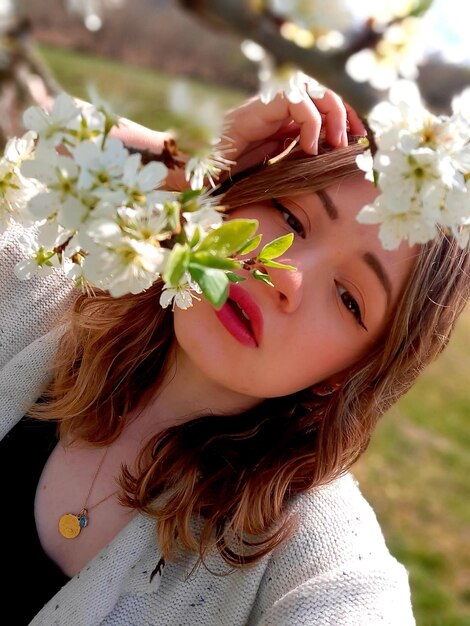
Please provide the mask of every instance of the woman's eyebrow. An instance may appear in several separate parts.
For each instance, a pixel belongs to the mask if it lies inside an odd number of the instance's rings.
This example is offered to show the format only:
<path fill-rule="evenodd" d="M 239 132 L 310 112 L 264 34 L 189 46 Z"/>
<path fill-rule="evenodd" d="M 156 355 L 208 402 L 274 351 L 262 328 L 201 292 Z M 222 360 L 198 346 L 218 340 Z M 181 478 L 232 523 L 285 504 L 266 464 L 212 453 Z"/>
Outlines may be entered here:
<path fill-rule="evenodd" d="M 389 305 L 392 297 L 392 284 L 389 276 L 379 258 L 370 252 L 366 252 L 362 257 L 365 262 L 374 272 L 378 278 L 384 289 L 387 297 L 387 305 Z M 339 213 L 335 204 L 329 195 L 323 190 L 318 190 L 316 192 L 329 218 L 332 220 L 338 219 Z"/>
<path fill-rule="evenodd" d="M 386 293 L 387 297 L 387 305 L 389 305 L 392 297 L 392 284 L 388 274 L 387 273 L 384 266 L 379 259 L 379 258 L 372 253 L 366 252 L 362 258 L 366 263 L 374 272 L 378 278 L 384 289 Z"/>
<path fill-rule="evenodd" d="M 322 190 L 318 190 L 316 193 L 321 201 L 322 204 L 328 216 L 332 220 L 336 220 L 338 217 L 338 211 L 336 206 L 330 196 L 326 192 Z"/>

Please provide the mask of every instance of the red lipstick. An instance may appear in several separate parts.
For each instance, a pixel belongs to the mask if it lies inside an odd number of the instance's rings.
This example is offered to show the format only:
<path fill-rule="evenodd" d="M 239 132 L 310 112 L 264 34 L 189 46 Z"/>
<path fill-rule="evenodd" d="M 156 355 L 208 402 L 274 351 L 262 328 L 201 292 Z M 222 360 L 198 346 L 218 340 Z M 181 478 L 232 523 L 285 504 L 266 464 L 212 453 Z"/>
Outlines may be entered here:
<path fill-rule="evenodd" d="M 250 294 L 238 284 L 231 284 L 229 288 L 229 295 L 228 299 L 221 309 L 215 312 L 219 320 L 235 339 L 243 345 L 255 348 L 259 346 L 262 338 L 263 330 L 263 316 L 260 308 Z"/>

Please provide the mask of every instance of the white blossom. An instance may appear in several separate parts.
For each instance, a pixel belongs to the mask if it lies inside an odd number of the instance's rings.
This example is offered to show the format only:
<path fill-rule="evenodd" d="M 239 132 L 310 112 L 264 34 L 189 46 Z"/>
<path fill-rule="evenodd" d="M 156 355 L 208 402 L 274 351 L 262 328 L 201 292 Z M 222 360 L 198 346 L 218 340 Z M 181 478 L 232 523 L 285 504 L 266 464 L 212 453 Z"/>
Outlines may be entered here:
<path fill-rule="evenodd" d="M 26 230 L 21 234 L 18 242 L 21 249 L 27 257 L 16 264 L 14 268 L 15 275 L 21 280 L 28 280 L 35 276 L 46 276 L 53 273 L 53 267 L 59 267 L 60 265 L 53 251 L 47 251 L 50 249 L 44 247 L 30 231 Z"/>
<path fill-rule="evenodd" d="M 37 134 L 33 131 L 29 131 L 20 138 L 13 137 L 9 139 L 5 147 L 4 154 L 4 158 L 11 163 L 19 167 L 23 161 L 33 158 L 33 152 L 35 148 L 35 142 L 37 138 Z"/>
<path fill-rule="evenodd" d="M 468 181 L 463 189 L 451 189 L 448 193 L 441 209 L 440 222 L 442 224 L 449 227 L 462 225 L 467 223 L 470 218 L 470 181 Z"/>
<path fill-rule="evenodd" d="M 115 189 L 117 182 L 121 179 L 126 161 L 129 155 L 128 151 L 120 140 L 114 137 L 107 137 L 105 144 L 102 148 L 92 141 L 85 141 L 79 144 L 73 151 L 74 160 L 80 168 L 80 172 L 77 187 L 80 189 L 93 190 L 94 194 Z"/>
<path fill-rule="evenodd" d="M 79 173 L 79 169 L 76 163 L 70 158 L 57 153 L 54 149 L 50 149 L 47 145 L 41 144 L 36 150 L 34 160 L 28 160 L 23 162 L 21 166 L 21 173 L 26 177 L 36 179 L 49 188 L 68 194 L 75 188 Z"/>
<path fill-rule="evenodd" d="M 122 182 L 126 190 L 126 194 L 132 201 L 139 202 L 144 201 L 148 194 L 160 186 L 167 175 L 168 171 L 165 165 L 159 162 L 151 162 L 142 167 L 141 164 L 141 158 L 139 154 L 135 154 L 127 157 L 123 169 Z"/>
<path fill-rule="evenodd" d="M 22 175 L 20 168 L 22 163 L 32 158 L 35 144 L 36 133 L 30 131 L 20 138 L 9 138 L 5 148 L 4 155 L 0 160 L 0 232 L 7 228 L 12 219 L 21 223 L 26 226 L 32 224 L 34 219 L 27 210 L 28 203 L 37 193 L 43 189 L 43 185 L 37 181 L 31 180 Z"/>
<path fill-rule="evenodd" d="M 423 243 L 435 237 L 439 226 L 449 229 L 458 237 L 460 245 L 466 245 L 470 207 L 469 179 L 470 175 L 470 120 L 462 116 L 462 112 L 467 110 L 467 94 L 454 101 L 453 116 L 435 116 L 425 109 L 416 87 L 403 81 L 391 90 L 389 102 L 380 104 L 371 111 L 368 122 L 375 132 L 377 150 L 373 159 L 373 168 L 381 193 L 373 204 L 365 206 L 357 217 L 363 223 L 380 223 L 380 237 L 385 248 L 396 248 L 402 239 L 408 239 L 410 243 Z M 359 162 L 370 181 L 370 158 L 364 155 Z"/>
<path fill-rule="evenodd" d="M 375 48 L 366 48 L 350 56 L 346 62 L 346 72 L 357 82 L 368 82 L 375 88 L 379 90 L 388 89 L 400 77 L 411 79 L 416 79 L 418 75 L 418 65 L 423 61 L 425 53 L 425 46 L 423 26 L 421 18 L 410 18 L 391 25 L 385 32 Z"/>
<path fill-rule="evenodd" d="M 437 232 L 435 219 L 423 212 L 420 198 L 416 195 L 404 202 L 400 209 L 393 203 L 387 203 L 387 199 L 382 195 L 377 197 L 374 203 L 364 206 L 358 214 L 357 219 L 362 224 L 380 224 L 379 235 L 382 244 L 385 249 L 396 249 L 403 240 L 408 240 L 410 245 L 418 243 L 423 243 L 435 237 Z"/>
<path fill-rule="evenodd" d="M 32 199 L 41 187 L 23 177 L 15 167 L 5 159 L 0 159 L 0 232 L 3 232 L 9 225 L 12 220 L 17 221 L 26 226 L 32 223 L 34 219 L 27 210 L 28 202 Z"/>
<path fill-rule="evenodd" d="M 216 151 L 203 155 L 195 156 L 189 159 L 185 167 L 185 178 L 190 184 L 191 189 L 196 190 L 204 188 L 207 180 L 212 188 L 216 188 L 216 181 L 222 170 L 228 170 L 234 162 L 224 158 Z"/>
<path fill-rule="evenodd" d="M 169 234 L 166 227 L 167 221 L 167 215 L 163 206 L 159 205 L 144 205 L 146 206 L 121 207 L 116 211 L 119 218 L 119 224 L 122 231 L 138 240 L 157 241 L 168 238 Z"/>
<path fill-rule="evenodd" d="M 67 94 L 60 94 L 55 100 L 51 114 L 37 106 L 29 107 L 23 115 L 23 121 L 24 125 L 27 129 L 35 131 L 44 143 L 54 147 L 64 142 L 69 135 L 68 129 L 72 127 L 75 128 L 79 125 L 81 117 L 80 110 L 72 98 Z"/>
<path fill-rule="evenodd" d="M 37 150 L 35 159 L 26 161 L 22 164 L 21 171 L 29 180 L 34 179 L 41 182 L 43 186 L 41 192 L 32 197 L 28 203 L 28 211 L 38 220 L 57 216 L 62 225 L 67 228 L 76 228 L 86 216 L 89 208 L 81 202 L 80 193 L 77 187 L 79 174 L 79 169 L 71 158 L 58 154 L 55 150 L 41 145 Z"/>
<path fill-rule="evenodd" d="M 302 102 L 307 96 L 313 99 L 323 98 L 326 92 L 326 88 L 317 81 L 301 71 L 294 71 L 291 75 L 289 79 L 288 87 L 285 91 L 286 96 L 289 101 L 293 103 Z"/>
<path fill-rule="evenodd" d="M 268 5 L 272 12 L 291 21 L 304 28 L 311 30 L 317 35 L 319 35 L 333 31 L 348 32 L 367 19 L 367 4 L 362 0 L 356 0 L 354 5 L 346 0 L 332 0 L 325 2 L 318 0 L 268 0 Z"/>
<path fill-rule="evenodd" d="M 112 297 L 119 297 L 128 293 L 138 293 L 149 288 L 164 270 L 165 264 L 169 251 L 150 243 L 122 237 L 118 244 L 105 246 L 99 250 L 97 248 L 83 260 L 83 275 L 96 286 L 108 289 Z"/>
<path fill-rule="evenodd" d="M 196 211 L 188 212 L 183 212 L 183 217 L 185 220 L 184 229 L 189 240 L 191 240 L 196 230 L 199 230 L 200 236 L 203 237 L 211 230 L 221 225 L 223 220 L 222 214 L 214 208 L 210 202 L 206 202 L 203 197 L 201 200 L 201 208 Z"/>
<path fill-rule="evenodd" d="M 365 25 L 369 21 L 376 27 L 388 24 L 396 18 L 404 18 L 419 6 L 419 0 L 332 0 L 326 2 L 319 0 L 267 0 L 267 5 L 270 11 L 287 21 L 295 24 L 299 27 L 311 32 L 314 36 L 319 47 L 332 34 L 343 35 L 335 40 L 341 44 Z"/>
<path fill-rule="evenodd" d="M 70 240 L 73 235 L 74 230 L 66 229 L 54 220 L 50 221 L 46 221 L 39 224 L 37 230 L 37 239 L 40 245 L 47 250 L 51 250 L 63 246 L 66 242 Z"/>
<path fill-rule="evenodd" d="M 470 217 L 467 217 L 459 223 L 452 226 L 452 230 L 454 237 L 458 240 L 459 245 L 462 249 L 466 248 L 470 242 Z"/>
<path fill-rule="evenodd" d="M 223 135 L 224 113 L 219 103 L 216 99 L 196 94 L 195 90 L 191 88 L 188 82 L 179 80 L 174 82 L 170 87 L 168 94 L 168 105 L 171 111 L 183 119 L 189 133 L 190 129 L 203 139 L 203 144 L 207 145 L 211 145 L 217 142 L 219 138 Z"/>
<path fill-rule="evenodd" d="M 374 161 L 370 148 L 363 153 L 356 157 L 356 163 L 359 169 L 365 172 L 365 179 L 371 182 L 374 182 Z"/>
<path fill-rule="evenodd" d="M 195 295 L 203 293 L 197 284 L 191 280 L 190 274 L 186 272 L 176 287 L 171 287 L 165 284 L 160 297 L 160 304 L 163 308 L 167 308 L 171 303 L 173 308 L 178 307 L 185 310 L 192 306 L 193 299 L 200 299 Z"/>
<path fill-rule="evenodd" d="M 266 104 L 272 101 L 276 97 L 279 92 L 283 92 L 288 100 L 293 103 L 298 103 L 307 98 L 322 98 L 326 92 L 326 88 L 317 81 L 303 72 L 290 65 L 277 66 L 272 56 L 265 52 L 259 63 L 258 77 L 260 82 L 260 88 L 259 92 L 261 101 Z"/>

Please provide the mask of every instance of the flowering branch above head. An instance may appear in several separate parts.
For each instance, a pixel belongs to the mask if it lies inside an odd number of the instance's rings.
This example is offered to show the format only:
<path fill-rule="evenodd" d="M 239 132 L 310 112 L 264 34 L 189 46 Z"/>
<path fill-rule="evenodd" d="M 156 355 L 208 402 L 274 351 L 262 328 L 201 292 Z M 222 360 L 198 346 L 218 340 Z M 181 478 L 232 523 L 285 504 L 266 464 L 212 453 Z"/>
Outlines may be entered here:
<path fill-rule="evenodd" d="M 411 245 L 425 243 L 435 237 L 439 228 L 447 229 L 454 235 L 463 248 L 469 243 L 470 235 L 470 89 L 466 89 L 460 97 L 453 100 L 451 116 L 435 116 L 424 107 L 417 86 L 402 80 L 390 90 L 390 101 L 378 104 L 369 114 L 369 124 L 375 135 L 377 149 L 374 155 L 367 153 L 358 160 L 358 166 L 366 172 L 366 179 L 375 181 L 381 192 L 373 203 L 365 206 L 357 216 L 361 223 L 381 224 L 379 235 L 385 249 L 397 248 L 404 239 Z"/>
<path fill-rule="evenodd" d="M 17 265 L 15 270 L 19 278 L 27 279 L 36 274 L 49 274 L 54 267 L 62 269 L 78 286 L 108 290 L 113 297 L 145 291 L 160 277 L 165 284 L 159 303 L 187 308 L 200 293 L 218 309 L 227 299 L 229 282 L 244 280 L 235 270 L 253 269 L 256 263 L 294 269 L 272 261 L 290 246 L 292 236 L 283 237 L 265 246 L 255 259 L 238 260 L 235 255 L 251 253 L 260 243 L 256 220 L 235 220 L 223 222 L 222 209 L 204 187 L 176 193 L 164 191 L 161 186 L 169 170 L 159 159 L 143 163 L 141 154 L 129 151 L 120 140 L 109 134 L 117 119 L 106 111 L 88 104 L 80 106 L 67 94 L 62 94 L 56 100 L 50 113 L 34 106 L 24 113 L 24 122 L 29 131 L 21 138 L 11 138 L 0 162 L 0 223 L 4 229 L 14 221 L 33 229 L 25 234 L 23 244 L 28 257 Z M 175 146 L 166 146 L 163 157 L 169 164 L 177 152 Z M 271 284 L 267 274 L 254 269 L 252 276 Z M 174 159 L 171 166 L 185 167 Z"/>
<path fill-rule="evenodd" d="M 258 11 L 279 31 L 280 36 L 302 49 L 317 50 L 324 53 L 326 65 L 328 55 L 348 55 L 344 70 L 356 82 L 367 82 L 376 90 L 388 88 L 400 77 L 415 79 L 418 74 L 418 67 L 424 60 L 426 45 L 426 23 L 423 19 L 433 0 L 411 0 L 387 1 L 363 0 L 359 3 L 348 0 L 332 0 L 327 3 L 316 0 L 257 0 Z"/>
<path fill-rule="evenodd" d="M 379 187 L 381 192 L 372 204 L 365 205 L 357 217 L 358 221 L 369 224 L 380 224 L 379 236 L 384 249 L 396 249 L 404 239 L 411 245 L 424 243 L 435 238 L 439 230 L 445 229 L 455 237 L 462 248 L 470 242 L 470 89 L 466 89 L 459 97 L 453 100 L 451 116 L 433 115 L 424 105 L 416 84 L 403 80 L 395 82 L 388 99 L 375 106 L 368 115 L 365 124 L 369 131 L 369 144 L 372 149 L 357 157 L 357 166 L 365 172 L 365 178 Z M 297 94 L 292 95 L 292 84 L 296 84 L 296 73 L 292 69 L 281 89 L 288 102 L 298 103 Z M 297 86 L 304 97 L 319 98 L 308 94 L 309 83 L 303 80 Z M 275 162 L 291 149 L 292 145 L 281 154 L 267 163 Z M 247 49 L 255 56 L 257 49 L 250 44 Z M 269 98 L 262 99 L 263 89 L 262 83 L 260 90 L 262 101 L 269 103 Z M 263 58 L 260 51 L 258 60 Z M 293 143 L 299 140 L 300 134 Z"/>

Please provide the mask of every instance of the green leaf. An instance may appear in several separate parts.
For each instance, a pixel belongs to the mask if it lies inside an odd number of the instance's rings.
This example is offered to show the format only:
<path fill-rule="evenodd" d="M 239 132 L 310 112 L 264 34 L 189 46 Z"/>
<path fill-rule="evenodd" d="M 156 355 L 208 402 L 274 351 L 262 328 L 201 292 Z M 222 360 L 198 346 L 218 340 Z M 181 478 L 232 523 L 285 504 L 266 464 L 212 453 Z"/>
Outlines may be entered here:
<path fill-rule="evenodd" d="M 199 251 L 208 251 L 217 256 L 229 256 L 245 246 L 247 241 L 253 236 L 258 226 L 258 220 L 235 219 L 224 223 L 219 227 L 209 233 L 199 246 Z"/>
<path fill-rule="evenodd" d="M 252 238 L 240 249 L 238 251 L 239 254 L 247 254 L 257 248 L 262 239 L 262 234 L 259 234 Z"/>
<path fill-rule="evenodd" d="M 191 256 L 191 262 L 201 265 L 218 269 L 229 270 L 236 269 L 241 267 L 241 263 L 232 259 L 220 257 L 214 255 L 208 252 L 196 251 Z"/>
<path fill-rule="evenodd" d="M 229 290 L 228 291 L 229 280 L 226 274 L 223 270 L 208 268 L 201 265 L 191 263 L 189 266 L 189 271 L 193 280 L 198 284 L 207 300 L 217 309 L 220 309 L 227 299 Z"/>
<path fill-rule="evenodd" d="M 190 259 L 190 252 L 188 246 L 176 243 L 171 251 L 163 276 L 164 281 L 172 286 L 176 286 L 186 270 L 187 270 Z"/>
<path fill-rule="evenodd" d="M 291 246 L 293 241 L 294 235 L 293 233 L 289 233 L 274 240 L 265 246 L 261 251 L 258 256 L 260 260 L 268 260 L 276 258 L 280 256 Z"/>
<path fill-rule="evenodd" d="M 166 201 L 164 207 L 166 212 L 167 220 L 167 226 L 172 232 L 176 232 L 180 227 L 180 204 L 175 201 Z"/>
<path fill-rule="evenodd" d="M 269 260 L 265 260 L 261 259 L 261 263 L 262 262 L 264 266 L 269 267 L 280 269 L 284 269 L 292 271 L 296 271 L 297 269 L 296 267 L 284 264 Z"/>
<path fill-rule="evenodd" d="M 254 270 L 252 274 L 255 279 L 259 280 L 272 287 L 274 287 L 274 285 L 271 280 L 270 276 L 261 272 L 260 270 Z"/>
<path fill-rule="evenodd" d="M 422 16 L 429 10 L 433 3 L 433 0 L 421 0 L 416 7 L 416 8 L 409 13 L 409 16 L 416 17 L 420 17 Z"/>
<path fill-rule="evenodd" d="M 235 273 L 228 271 L 227 270 L 226 274 L 228 278 L 231 283 L 237 283 L 242 282 L 246 280 L 246 278 Z"/>
<path fill-rule="evenodd" d="M 194 231 L 193 235 L 189 244 L 191 248 L 195 248 L 199 242 L 200 240 L 200 232 L 199 228 L 196 227 Z"/>
<path fill-rule="evenodd" d="M 180 203 L 184 206 L 184 211 L 189 210 L 189 211 L 193 210 L 192 206 L 188 208 L 186 205 L 193 205 L 194 201 L 200 196 L 202 190 L 197 190 L 187 189 L 189 190 L 182 191 L 179 196 Z"/>

